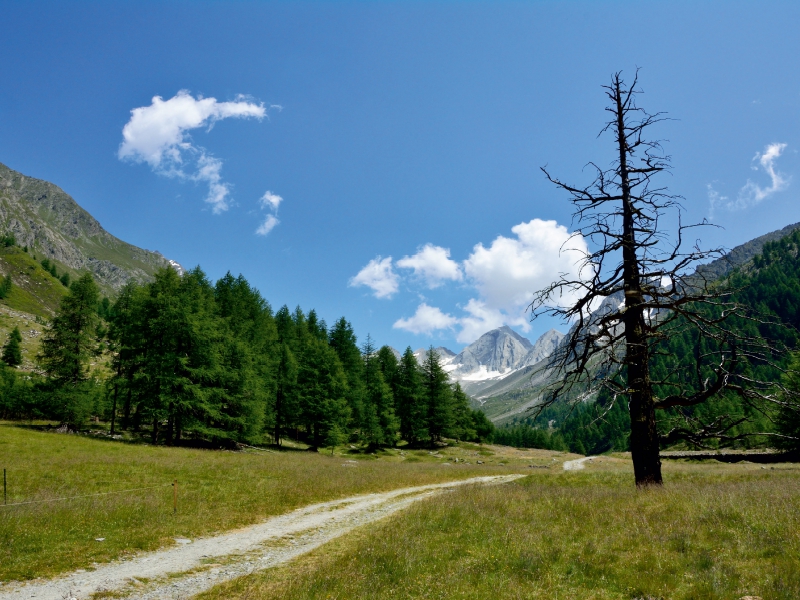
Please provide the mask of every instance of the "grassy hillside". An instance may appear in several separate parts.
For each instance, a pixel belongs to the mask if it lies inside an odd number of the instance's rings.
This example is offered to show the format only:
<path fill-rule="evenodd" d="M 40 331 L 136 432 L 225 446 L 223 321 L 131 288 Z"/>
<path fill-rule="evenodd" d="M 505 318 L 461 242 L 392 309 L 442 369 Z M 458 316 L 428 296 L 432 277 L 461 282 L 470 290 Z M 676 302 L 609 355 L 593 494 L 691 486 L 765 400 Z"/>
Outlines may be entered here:
<path fill-rule="evenodd" d="M 33 370 L 35 357 L 39 350 L 39 344 L 47 319 L 52 317 L 67 291 L 66 287 L 39 264 L 30 253 L 26 253 L 20 247 L 0 247 L 0 275 L 12 277 L 12 288 L 7 297 L 0 300 L 0 345 L 5 344 L 8 336 L 14 327 L 18 327 L 22 335 L 22 345 L 23 363 L 19 366 L 24 370 Z M 59 272 L 70 272 L 66 269 L 59 268 Z"/>
<path fill-rule="evenodd" d="M 668 463 L 664 470 L 666 488 L 638 493 L 631 484 L 629 460 L 604 456 L 579 472 L 537 471 L 525 479 L 501 486 L 467 488 L 417 504 L 398 516 L 329 544 L 282 568 L 257 573 L 214 588 L 199 597 L 205 600 L 260 598 L 285 599 L 459 598 L 480 600 L 490 599 L 697 600 L 727 600 L 753 596 L 769 600 L 800 598 L 800 466 L 780 465 L 769 471 L 755 465 L 688 464 Z"/>
<path fill-rule="evenodd" d="M 46 319 L 51 317 L 57 310 L 61 300 L 68 290 L 61 282 L 44 269 L 38 261 L 34 259 L 34 254 L 15 246 L 0 248 L 0 274 L 12 277 L 13 286 L 11 292 L 7 298 L 0 300 L 0 304 L 12 310 L 26 313 Z M 59 273 L 68 272 L 73 277 L 78 274 L 60 265 Z"/>

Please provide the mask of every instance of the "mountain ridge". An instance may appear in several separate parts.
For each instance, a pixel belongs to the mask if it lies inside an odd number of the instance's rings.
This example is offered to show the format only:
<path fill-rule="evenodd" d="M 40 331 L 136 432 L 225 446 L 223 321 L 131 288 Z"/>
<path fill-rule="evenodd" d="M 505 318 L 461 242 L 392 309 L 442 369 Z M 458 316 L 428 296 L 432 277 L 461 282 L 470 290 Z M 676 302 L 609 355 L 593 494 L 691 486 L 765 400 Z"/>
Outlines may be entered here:
<path fill-rule="evenodd" d="M 180 265 L 163 257 L 160 253 L 140 248 L 123 241 L 106 231 L 95 218 L 84 209 L 68 194 L 55 184 L 22 174 L 0 163 L 0 227 L 3 233 L 13 233 L 19 246 L 26 247 L 38 259 L 46 258 L 58 265 L 60 271 L 71 272 L 73 276 L 88 270 L 106 293 L 116 292 L 129 281 L 144 282 L 150 280 L 157 269 L 168 266 L 179 269 Z"/>

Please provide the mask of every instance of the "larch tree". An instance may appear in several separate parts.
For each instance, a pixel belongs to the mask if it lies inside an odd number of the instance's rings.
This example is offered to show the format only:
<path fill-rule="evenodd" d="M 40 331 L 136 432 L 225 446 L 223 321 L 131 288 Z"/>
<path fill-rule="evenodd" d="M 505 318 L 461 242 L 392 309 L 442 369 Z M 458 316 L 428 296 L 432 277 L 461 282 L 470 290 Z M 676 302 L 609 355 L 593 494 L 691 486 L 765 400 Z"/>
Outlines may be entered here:
<path fill-rule="evenodd" d="M 551 182 L 571 196 L 577 227 L 572 237 L 583 237 L 590 248 L 576 266 L 578 275 L 562 275 L 560 279 L 537 293 L 531 306 L 533 318 L 546 313 L 572 323 L 568 336 L 547 365 L 560 371 L 559 379 L 544 396 L 540 409 L 562 399 L 578 402 L 605 387 L 611 399 L 606 411 L 619 401 L 626 401 L 631 418 L 630 445 L 637 487 L 662 484 L 659 450 L 661 441 L 723 439 L 736 423 L 722 414 L 709 422 L 692 421 L 659 435 L 655 411 L 691 408 L 727 393 L 746 403 L 782 403 L 773 382 L 757 382 L 746 367 L 751 360 L 772 361 L 777 353 L 767 340 L 749 334 L 740 324 L 761 320 L 732 299 L 732 290 L 706 280 L 696 268 L 699 263 L 724 254 L 720 249 L 704 251 L 696 245 L 686 250 L 683 240 L 690 229 L 699 225 L 682 225 L 680 198 L 659 183 L 658 176 L 670 171 L 670 160 L 659 141 L 649 138 L 650 128 L 667 119 L 662 113 L 650 114 L 637 105 L 637 76 L 629 87 L 617 72 L 605 88 L 610 118 L 601 132 L 613 138 L 614 158 L 607 170 L 589 162 L 596 178 L 587 186 L 571 186 L 543 171 Z M 682 335 L 691 330 L 694 341 L 693 373 L 669 371 L 654 379 L 651 367 L 670 336 Z M 676 224 L 671 236 L 663 224 L 670 219 Z M 567 241 L 563 249 L 574 250 Z"/>
<path fill-rule="evenodd" d="M 415 445 L 428 438 L 428 409 L 423 387 L 422 374 L 419 365 L 411 347 L 407 347 L 399 362 L 394 393 L 396 412 L 400 420 L 400 429 L 402 437 Z"/>
<path fill-rule="evenodd" d="M 86 273 L 71 285 L 70 291 L 62 300 L 59 310 L 53 319 L 42 341 L 40 354 L 38 358 L 43 369 L 52 380 L 59 385 L 70 384 L 74 385 L 86 380 L 88 360 L 95 354 L 97 347 L 96 336 L 99 319 L 97 308 L 99 297 L 99 290 L 91 275 Z"/>
<path fill-rule="evenodd" d="M 89 379 L 89 362 L 98 352 L 97 340 L 99 317 L 97 313 L 99 290 L 91 275 L 87 273 L 71 284 L 69 292 L 62 300 L 59 308 L 43 337 L 39 354 L 37 358 L 42 369 L 49 377 L 50 392 L 48 396 L 53 404 L 52 411 L 66 426 L 77 427 L 91 414 L 94 402 L 94 390 Z"/>
<path fill-rule="evenodd" d="M 440 361 L 440 356 L 431 344 L 428 350 L 426 358 L 422 366 L 422 377 L 424 394 L 428 411 L 427 417 L 427 428 L 432 441 L 440 441 L 446 433 L 452 422 L 452 389 L 449 383 L 449 377 L 442 367 Z"/>
<path fill-rule="evenodd" d="M 15 327 L 9 335 L 8 339 L 2 350 L 2 359 L 8 366 L 15 367 L 22 363 L 21 345 L 22 337 L 18 327 Z"/>

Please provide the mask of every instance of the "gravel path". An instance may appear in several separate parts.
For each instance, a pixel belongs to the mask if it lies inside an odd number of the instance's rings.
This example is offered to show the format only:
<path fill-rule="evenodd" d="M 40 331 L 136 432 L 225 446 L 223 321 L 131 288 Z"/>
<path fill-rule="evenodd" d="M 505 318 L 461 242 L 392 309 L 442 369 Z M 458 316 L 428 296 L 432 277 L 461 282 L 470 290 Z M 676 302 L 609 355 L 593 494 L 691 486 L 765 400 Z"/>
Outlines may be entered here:
<path fill-rule="evenodd" d="M 384 493 L 362 495 L 308 506 L 248 527 L 212 537 L 194 540 L 176 539 L 178 546 L 102 565 L 91 571 L 80 570 L 53 580 L 38 580 L 22 584 L 8 584 L 0 587 L 0 600 L 85 600 L 95 593 L 103 591 L 120 593 L 131 599 L 142 600 L 185 599 L 225 581 L 284 563 L 360 526 L 387 516 L 421 499 L 467 484 L 497 484 L 512 481 L 525 475 L 505 475 L 474 478 L 446 483 L 404 488 Z"/>
<path fill-rule="evenodd" d="M 594 460 L 597 456 L 591 456 L 569 461 L 565 461 L 563 464 L 563 469 L 566 471 L 570 471 L 581 470 L 585 468 L 584 462 Z"/>

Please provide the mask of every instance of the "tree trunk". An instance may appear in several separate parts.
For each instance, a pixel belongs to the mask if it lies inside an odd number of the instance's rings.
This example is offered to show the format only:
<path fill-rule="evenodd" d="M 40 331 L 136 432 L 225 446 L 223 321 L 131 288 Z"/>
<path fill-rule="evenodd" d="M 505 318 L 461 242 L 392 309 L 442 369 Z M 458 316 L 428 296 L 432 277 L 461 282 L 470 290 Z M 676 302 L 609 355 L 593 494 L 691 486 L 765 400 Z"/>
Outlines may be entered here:
<path fill-rule="evenodd" d="M 123 429 L 131 429 L 131 418 L 132 398 L 131 383 L 131 379 L 129 376 L 128 380 L 127 391 L 126 397 L 123 408 L 123 420 L 122 425 Z"/>
<path fill-rule="evenodd" d="M 623 224 L 623 237 L 622 244 L 625 305 L 622 319 L 625 326 L 626 350 L 625 360 L 631 427 L 630 445 L 637 487 L 662 484 L 661 467 L 659 455 L 659 443 L 655 420 L 655 411 L 649 369 L 649 352 L 646 321 L 643 306 L 644 298 L 637 254 L 633 200 L 631 196 L 629 170 L 627 159 L 628 150 L 625 129 L 624 110 L 619 78 L 615 82 L 615 93 L 619 158 L 619 168 L 622 192 Z"/>
<path fill-rule="evenodd" d="M 118 397 L 118 386 L 116 383 L 114 386 L 114 394 L 112 410 L 111 418 L 110 433 L 113 436 L 115 433 L 115 424 L 117 407 Z"/>
<path fill-rule="evenodd" d="M 275 419 L 274 439 L 276 446 L 280 447 L 281 443 L 280 433 L 281 427 L 281 414 L 283 406 L 283 390 L 279 387 L 276 394 Z"/>

